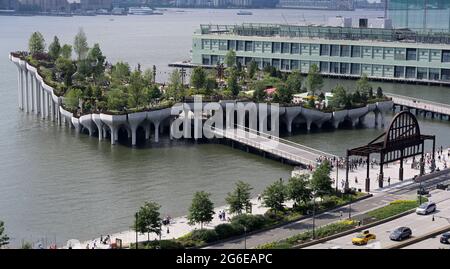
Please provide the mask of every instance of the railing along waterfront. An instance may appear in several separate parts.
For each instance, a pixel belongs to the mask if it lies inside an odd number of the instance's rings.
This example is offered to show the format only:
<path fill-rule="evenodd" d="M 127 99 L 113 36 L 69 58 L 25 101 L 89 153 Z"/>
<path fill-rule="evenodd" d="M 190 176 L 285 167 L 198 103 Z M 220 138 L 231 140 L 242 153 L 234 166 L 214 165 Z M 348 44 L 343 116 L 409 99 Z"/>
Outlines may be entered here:
<path fill-rule="evenodd" d="M 426 100 L 412 97 L 406 96 L 390 93 L 385 93 L 385 95 L 391 98 L 394 103 L 394 104 L 401 105 L 426 111 L 443 114 L 448 115 L 450 115 L 450 105 Z"/>
<path fill-rule="evenodd" d="M 285 159 L 294 162 L 306 165 L 317 166 L 317 159 L 322 156 L 330 157 L 334 157 L 334 155 L 321 151 L 284 139 L 262 132 L 245 127 L 238 127 L 239 128 L 227 129 L 222 129 L 209 126 L 214 133 L 221 136 L 243 144 Z M 302 155 L 310 155 L 311 158 L 302 157 Z"/>

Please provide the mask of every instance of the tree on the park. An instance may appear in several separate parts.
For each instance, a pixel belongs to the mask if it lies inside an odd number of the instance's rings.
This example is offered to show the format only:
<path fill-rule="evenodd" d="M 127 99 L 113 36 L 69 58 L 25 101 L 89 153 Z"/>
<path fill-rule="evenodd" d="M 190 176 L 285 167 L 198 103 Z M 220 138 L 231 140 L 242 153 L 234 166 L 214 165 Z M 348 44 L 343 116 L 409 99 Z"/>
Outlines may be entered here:
<path fill-rule="evenodd" d="M 243 210 L 245 210 L 251 207 L 251 192 L 252 188 L 249 184 L 242 181 L 238 181 L 235 186 L 235 189 L 227 195 L 226 199 L 226 203 L 229 205 L 229 212 L 232 213 L 236 213 L 241 214 Z"/>
<path fill-rule="evenodd" d="M 277 90 L 274 97 L 274 101 L 277 102 L 285 104 L 287 104 L 291 103 L 293 95 L 293 93 L 290 88 L 283 84 L 279 84 L 278 86 L 277 84 Z"/>
<path fill-rule="evenodd" d="M 195 67 L 192 72 L 190 80 L 192 86 L 198 90 L 199 89 L 204 87 L 206 79 L 206 75 L 207 77 L 205 70 L 201 67 Z"/>
<path fill-rule="evenodd" d="M 137 70 L 132 72 L 130 76 L 130 80 L 129 84 L 127 88 L 128 98 L 128 106 L 131 108 L 135 108 L 144 106 L 148 101 L 148 96 L 146 90 L 145 84 L 140 71 Z"/>
<path fill-rule="evenodd" d="M 282 211 L 284 208 L 284 203 L 286 199 L 286 188 L 281 179 L 280 180 L 275 182 L 270 185 L 264 190 L 262 195 L 263 201 L 264 206 L 265 206 L 276 212 L 278 211 Z"/>
<path fill-rule="evenodd" d="M 124 83 L 128 81 L 130 74 L 130 67 L 128 63 L 121 62 L 117 62 L 112 68 L 111 73 L 111 77 L 113 81 L 113 82 Z"/>
<path fill-rule="evenodd" d="M 64 98 L 64 103 L 67 108 L 73 110 L 77 109 L 79 105 L 79 100 L 83 97 L 83 93 L 80 89 L 74 88 L 67 92 Z"/>
<path fill-rule="evenodd" d="M 227 67 L 234 67 L 236 63 L 236 52 L 233 50 L 229 50 L 226 55 L 224 61 Z"/>
<path fill-rule="evenodd" d="M 62 46 L 61 49 L 60 53 L 63 58 L 67 59 L 71 59 L 72 57 L 72 46 L 67 44 L 66 44 Z"/>
<path fill-rule="evenodd" d="M 169 83 L 168 88 L 165 94 L 168 98 L 172 98 L 175 100 L 179 100 L 184 97 L 184 86 L 182 83 L 182 79 L 180 71 L 178 69 L 174 69 L 176 70 L 173 70 L 169 78 Z"/>
<path fill-rule="evenodd" d="M 153 84 L 155 85 L 151 85 L 148 90 L 148 96 L 150 100 L 153 100 L 161 98 L 162 94 L 160 90 L 157 85 Z"/>
<path fill-rule="evenodd" d="M 64 79 L 64 84 L 68 87 L 72 85 L 72 76 L 76 71 L 76 67 L 73 62 L 69 59 L 62 57 L 58 57 L 55 64 L 56 64 L 56 70 L 61 73 L 62 78 Z"/>
<path fill-rule="evenodd" d="M 86 34 L 82 28 L 80 28 L 77 34 L 74 39 L 74 42 L 73 46 L 74 50 L 77 55 L 77 59 L 80 60 L 84 60 L 86 57 L 89 49 L 88 46 Z"/>
<path fill-rule="evenodd" d="M 310 182 L 311 188 L 315 193 L 321 197 L 328 194 L 332 193 L 333 189 L 332 185 L 332 181 L 330 177 L 331 167 L 330 163 L 328 161 L 324 161 L 318 166 L 314 172 L 313 171 L 312 177 Z"/>
<path fill-rule="evenodd" d="M 217 86 L 216 76 L 212 75 L 214 74 L 208 74 L 206 78 L 204 88 L 205 86 L 206 94 L 208 95 L 212 94 L 214 90 L 215 88 L 216 90 Z"/>
<path fill-rule="evenodd" d="M 32 55 L 38 53 L 43 53 L 45 50 L 45 41 L 43 35 L 39 32 L 34 32 L 31 36 L 29 40 L 29 50 Z"/>
<path fill-rule="evenodd" d="M 384 94 L 383 95 L 383 91 L 381 87 L 378 87 L 376 91 L 376 94 L 377 98 L 383 98 Z"/>
<path fill-rule="evenodd" d="M 317 91 L 322 89 L 323 85 L 323 79 L 320 73 L 318 66 L 314 63 L 310 68 L 305 82 L 307 90 L 313 95 L 315 95 Z"/>
<path fill-rule="evenodd" d="M 332 91 L 333 95 L 331 103 L 333 108 L 340 108 L 345 107 L 347 103 L 348 103 L 350 98 L 347 93 L 345 89 L 342 85 L 337 85 Z"/>
<path fill-rule="evenodd" d="M 98 43 L 96 43 L 89 51 L 88 55 L 87 56 L 87 62 L 90 64 L 91 68 L 91 72 L 94 79 L 94 81 L 99 77 L 104 74 L 105 68 L 105 61 L 106 57 L 104 56 L 103 56 L 102 52 Z"/>
<path fill-rule="evenodd" d="M 61 52 L 61 46 L 59 42 L 59 40 L 57 36 L 54 36 L 53 42 L 49 45 L 48 49 L 48 53 L 49 55 L 52 59 L 56 59 L 60 56 Z"/>
<path fill-rule="evenodd" d="M 298 93 L 302 92 L 302 82 L 303 78 L 299 70 L 296 70 L 294 71 L 288 75 L 286 82 L 286 84 L 288 88 L 293 93 Z"/>
<path fill-rule="evenodd" d="M 118 88 L 117 88 L 109 90 L 106 95 L 107 97 L 107 104 L 108 110 L 112 110 L 121 111 L 126 105 L 126 96 L 124 92 L 120 89 Z"/>
<path fill-rule="evenodd" d="M 248 77 L 249 79 L 253 79 L 254 78 L 256 73 L 258 70 L 258 65 L 255 60 L 253 60 L 248 64 L 247 71 Z"/>
<path fill-rule="evenodd" d="M 141 206 L 139 210 L 136 214 L 137 214 L 137 218 L 133 226 L 135 231 L 143 234 L 147 233 L 148 237 L 148 241 L 150 241 L 150 234 L 154 232 L 157 236 L 161 234 L 161 230 L 162 222 L 159 211 L 161 206 L 159 204 L 149 201 L 151 202 L 145 202 L 143 206 Z"/>
<path fill-rule="evenodd" d="M 306 204 L 311 198 L 311 190 L 309 187 L 309 175 L 305 174 L 304 174 L 297 177 L 293 177 L 288 180 L 287 187 L 287 198 L 292 200 L 295 201 L 295 205 Z"/>
<path fill-rule="evenodd" d="M 202 230 L 204 223 L 209 223 L 213 218 L 214 210 L 213 212 L 214 206 L 210 198 L 210 194 L 203 191 L 200 191 L 195 193 L 189 210 L 188 217 L 187 216 L 190 226 L 195 224 L 200 223 Z"/>
<path fill-rule="evenodd" d="M 240 91 L 240 87 L 238 81 L 238 74 L 237 76 L 238 71 L 234 68 L 233 67 L 230 71 L 230 73 L 227 79 L 227 87 L 230 92 L 231 90 L 231 92 L 233 96 L 237 96 L 238 95 Z"/>
<path fill-rule="evenodd" d="M 253 89 L 253 98 L 258 102 L 266 101 L 264 100 L 267 98 L 266 85 L 263 81 L 255 81 L 251 86 L 252 91 Z"/>
<path fill-rule="evenodd" d="M 6 233 L 5 232 L 4 222 L 2 221 L 0 221 L 0 248 L 3 248 L 1 247 L 9 244 L 9 239 L 10 239 Z"/>
<path fill-rule="evenodd" d="M 371 84 L 370 84 L 366 73 L 363 73 L 360 79 L 357 81 L 356 86 L 356 90 L 359 91 L 363 96 L 364 94 L 368 96 L 370 91 L 372 90 L 372 88 Z"/>

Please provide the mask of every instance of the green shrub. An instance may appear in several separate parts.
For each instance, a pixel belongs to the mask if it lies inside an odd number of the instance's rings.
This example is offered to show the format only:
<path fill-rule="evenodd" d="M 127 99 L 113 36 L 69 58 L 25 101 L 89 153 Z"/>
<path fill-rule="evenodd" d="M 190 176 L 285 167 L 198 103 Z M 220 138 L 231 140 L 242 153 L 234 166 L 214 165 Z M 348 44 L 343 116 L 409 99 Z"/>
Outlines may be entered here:
<path fill-rule="evenodd" d="M 258 215 L 243 214 L 233 217 L 231 221 L 232 225 L 238 226 L 242 226 L 247 228 L 247 231 L 252 231 L 263 228 L 268 222 L 268 220 L 262 215 Z"/>
<path fill-rule="evenodd" d="M 342 203 L 342 200 L 339 198 L 335 196 L 330 196 L 332 197 L 327 197 L 322 201 L 321 206 L 322 207 L 326 209 L 334 207 Z"/>
<path fill-rule="evenodd" d="M 269 221 L 273 223 L 277 222 L 284 221 L 285 217 L 285 214 L 282 212 L 277 212 L 270 210 L 269 210 L 265 212 L 264 215 Z"/>
<path fill-rule="evenodd" d="M 208 243 L 218 240 L 218 235 L 215 230 L 211 229 L 198 229 L 200 230 L 196 230 L 192 231 L 191 236 L 194 241 L 199 241 L 203 242 Z"/>
<path fill-rule="evenodd" d="M 203 242 L 196 241 L 192 236 L 192 232 L 189 233 L 181 237 L 177 238 L 177 242 L 178 242 L 184 246 L 185 248 L 194 247 L 201 245 Z"/>
<path fill-rule="evenodd" d="M 182 249 L 185 247 L 181 243 L 175 240 L 163 240 L 159 241 L 155 240 L 156 241 L 145 242 L 143 248 L 148 249 Z"/>
<path fill-rule="evenodd" d="M 231 237 L 237 235 L 239 235 L 241 231 L 240 230 L 238 226 L 226 223 L 224 224 L 220 224 L 216 226 L 214 230 L 217 233 L 218 239 L 223 239 Z"/>

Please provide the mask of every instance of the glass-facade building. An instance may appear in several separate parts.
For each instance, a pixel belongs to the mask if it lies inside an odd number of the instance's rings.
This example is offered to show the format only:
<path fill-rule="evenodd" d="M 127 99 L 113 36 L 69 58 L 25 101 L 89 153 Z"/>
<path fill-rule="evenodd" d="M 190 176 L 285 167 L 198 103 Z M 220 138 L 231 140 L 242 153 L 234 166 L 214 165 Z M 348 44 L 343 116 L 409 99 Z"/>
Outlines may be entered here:
<path fill-rule="evenodd" d="M 388 0 L 388 13 L 392 21 L 395 28 L 408 28 L 414 30 L 422 30 L 443 31 L 450 32 L 450 0 Z"/>
<path fill-rule="evenodd" d="M 313 64 L 318 66 L 322 74 L 334 76 L 351 77 L 358 77 L 363 74 L 376 79 L 431 82 L 450 84 L 450 34 L 426 34 L 403 30 L 380 29 L 282 25 L 252 24 L 241 25 L 204 25 L 193 35 L 192 56 L 193 65 L 214 66 L 224 62 L 225 56 L 229 50 L 235 50 L 238 62 L 247 66 L 251 61 L 255 61 L 261 69 L 268 65 L 273 66 L 283 71 L 299 70 L 303 73 L 307 73 Z"/>

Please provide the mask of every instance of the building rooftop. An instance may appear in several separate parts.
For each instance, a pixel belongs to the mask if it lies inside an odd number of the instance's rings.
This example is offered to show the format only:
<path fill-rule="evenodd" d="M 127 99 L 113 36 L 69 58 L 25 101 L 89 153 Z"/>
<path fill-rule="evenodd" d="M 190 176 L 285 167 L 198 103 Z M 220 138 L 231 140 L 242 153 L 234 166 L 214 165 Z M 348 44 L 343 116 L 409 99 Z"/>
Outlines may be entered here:
<path fill-rule="evenodd" d="M 308 38 L 318 38 L 334 40 L 366 40 L 392 42 L 396 41 L 399 42 L 437 44 L 450 44 L 450 33 L 442 32 L 420 32 L 407 29 L 362 28 L 350 27 L 317 26 L 313 25 L 306 26 L 302 25 L 274 24 L 251 23 L 246 23 L 239 25 L 202 24 L 200 27 L 200 34 L 204 35 L 209 34 L 215 34 L 220 35 L 222 34 L 244 36 L 271 37 Z"/>

